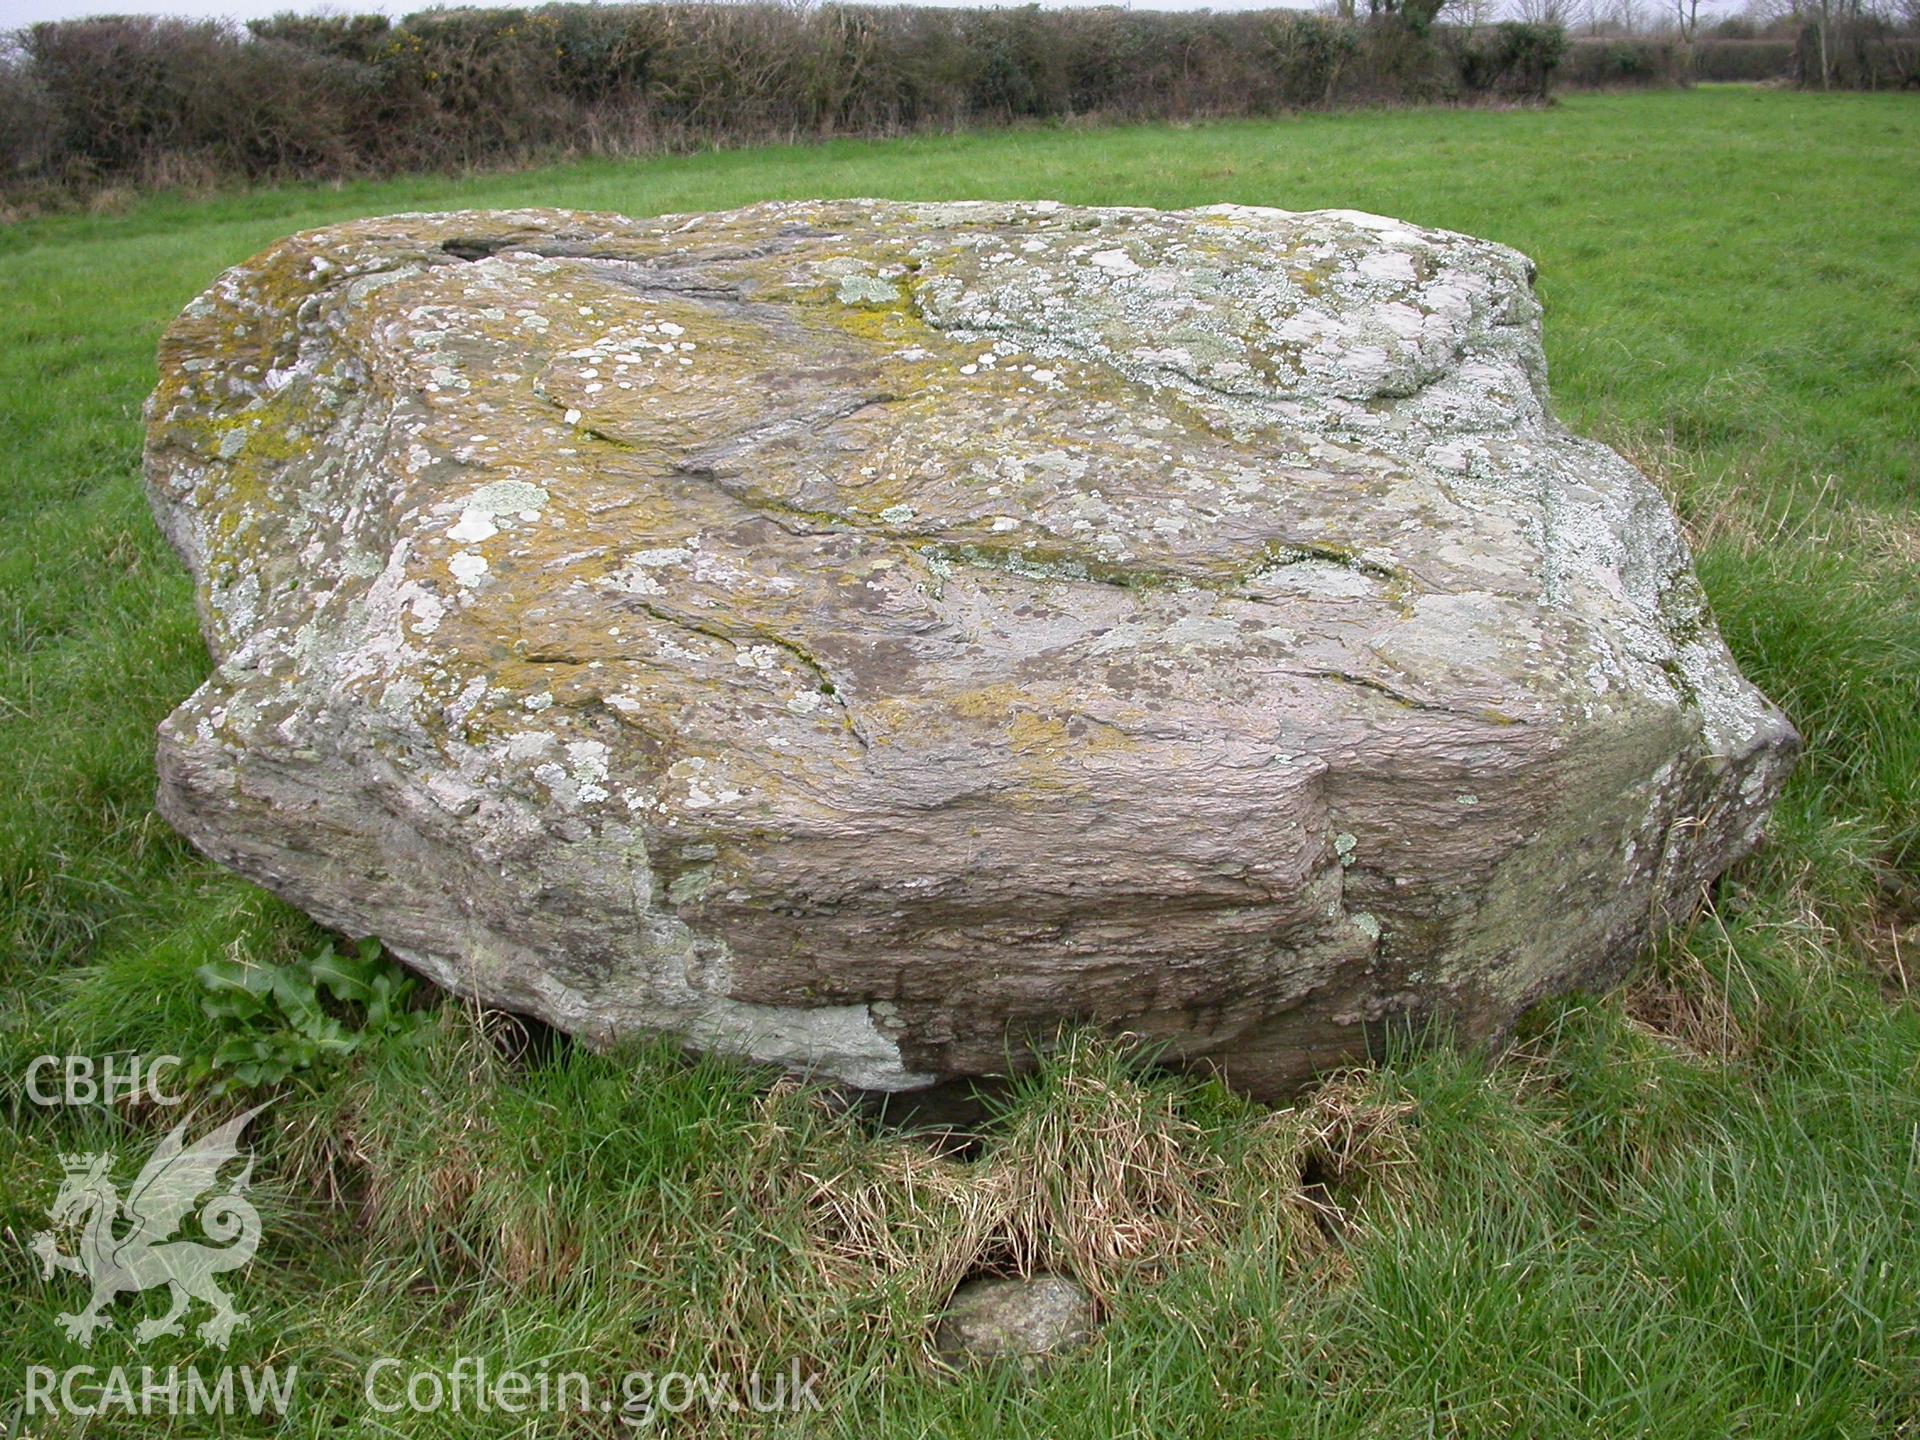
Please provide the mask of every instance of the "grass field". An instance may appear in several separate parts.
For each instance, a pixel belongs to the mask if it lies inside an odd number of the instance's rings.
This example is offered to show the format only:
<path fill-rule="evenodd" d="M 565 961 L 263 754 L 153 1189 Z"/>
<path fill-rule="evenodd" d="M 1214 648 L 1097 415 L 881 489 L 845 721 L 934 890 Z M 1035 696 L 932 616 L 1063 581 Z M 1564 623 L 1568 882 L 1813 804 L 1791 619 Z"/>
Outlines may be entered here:
<path fill-rule="evenodd" d="M 611 1435 L 634 1433 L 613 1414 L 380 1413 L 360 1384 L 375 1357 L 446 1371 L 463 1354 L 532 1373 L 812 1371 L 824 1409 L 802 1421 L 689 1412 L 683 1430 L 921 1436 L 1920 1436 L 1920 781 L 1920 110 L 1913 99 L 1702 88 L 1690 93 L 1571 99 L 1546 112 L 1396 112 L 1174 129 L 1054 130 L 566 166 L 532 173 L 137 201 L 114 213 L 37 218 L 0 233 L 0 1065 L 11 1087 L 0 1166 L 0 1419 L 10 1434 Z M 1399 1054 L 1272 1115 L 1081 1037 L 959 1157 L 855 1122 L 755 1073 L 657 1051 L 595 1058 L 564 1043 L 515 1046 L 512 1027 L 450 1004 L 295 1073 L 255 1128 L 263 1251 L 232 1287 L 251 1317 L 224 1359 L 300 1370 L 286 1418 L 21 1417 L 27 1366 L 219 1364 L 193 1339 L 133 1344 L 134 1301 L 89 1352 L 63 1338 L 53 1318 L 84 1298 L 74 1276 L 45 1282 L 28 1246 L 61 1179 L 61 1152 L 118 1150 L 124 1179 L 174 1117 L 157 1109 L 40 1109 L 20 1094 L 29 1058 L 44 1053 L 212 1055 L 232 1027 L 203 1013 L 196 968 L 215 959 L 294 966 L 326 941 L 306 920 L 192 855 L 151 812 L 153 726 L 205 673 L 185 575 L 152 526 L 139 491 L 140 412 L 159 329 L 220 270 L 290 231 L 357 214 L 536 203 L 651 214 L 801 196 L 1030 197 L 1171 207 L 1218 202 L 1378 210 L 1515 244 L 1537 259 L 1559 412 L 1639 460 L 1687 518 L 1717 618 L 1747 673 L 1787 708 L 1809 743 L 1764 852 L 1724 879 L 1698 923 L 1660 948 L 1622 993 L 1553 1006 L 1500 1058 Z M 1097 1344 L 1028 1385 L 998 1371 L 953 1378 L 928 1362 L 927 1320 L 962 1273 L 1029 1263 L 1074 1269 L 1103 1297 Z"/>

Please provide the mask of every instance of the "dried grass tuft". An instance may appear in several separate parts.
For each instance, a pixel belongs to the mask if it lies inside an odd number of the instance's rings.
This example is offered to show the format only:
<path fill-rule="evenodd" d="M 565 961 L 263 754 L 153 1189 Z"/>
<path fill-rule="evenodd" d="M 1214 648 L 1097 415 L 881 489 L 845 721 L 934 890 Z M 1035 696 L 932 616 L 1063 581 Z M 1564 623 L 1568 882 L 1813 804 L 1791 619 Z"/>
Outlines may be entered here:
<path fill-rule="evenodd" d="M 1129 1282 L 1153 1282 L 1180 1264 L 1220 1257 L 1243 1242 L 1278 1246 L 1302 1265 L 1357 1219 L 1333 1197 L 1354 1197 L 1376 1184 L 1397 1190 L 1414 1157 L 1408 1127 L 1413 1106 L 1373 1097 L 1363 1076 L 1337 1076 L 1293 1109 L 1276 1112 L 1250 1128 L 1251 1140 L 1229 1155 L 1220 1136 L 1182 1113 L 1180 1088 L 1129 1072 L 1122 1044 L 1090 1033 L 1069 1037 L 1044 1083 L 1012 1105 L 975 1160 L 936 1153 L 915 1137 L 882 1137 L 847 1153 L 835 1168 L 807 1164 L 805 1155 L 765 1155 L 760 1203 L 777 1212 L 792 1203 L 801 1215 L 799 1250 L 805 1270 L 821 1285 L 853 1293 L 891 1292 L 931 1316 L 961 1280 L 975 1274 L 1067 1273 L 1104 1301 Z M 779 1087 L 766 1100 L 767 1133 L 793 1136 L 800 1130 L 773 1117 L 793 1105 L 815 1103 L 802 1091 Z"/>

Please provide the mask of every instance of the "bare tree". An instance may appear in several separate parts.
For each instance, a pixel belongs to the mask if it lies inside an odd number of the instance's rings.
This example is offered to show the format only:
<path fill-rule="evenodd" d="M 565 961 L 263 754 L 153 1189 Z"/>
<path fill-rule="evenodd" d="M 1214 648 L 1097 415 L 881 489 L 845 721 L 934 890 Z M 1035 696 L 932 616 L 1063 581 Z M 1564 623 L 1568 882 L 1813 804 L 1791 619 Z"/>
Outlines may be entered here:
<path fill-rule="evenodd" d="M 1518 18 L 1523 21 L 1536 24 L 1566 26 L 1572 17 L 1572 0 L 1515 0 L 1514 9 Z"/>
<path fill-rule="evenodd" d="M 1649 12 L 1645 0 L 1616 0 L 1614 11 L 1623 34 L 1631 35 L 1640 34 L 1651 28 Z"/>
<path fill-rule="evenodd" d="M 1606 33 L 1611 17 L 1611 0 L 1578 0 L 1572 23 L 1575 30 L 1583 35 L 1596 36 Z"/>

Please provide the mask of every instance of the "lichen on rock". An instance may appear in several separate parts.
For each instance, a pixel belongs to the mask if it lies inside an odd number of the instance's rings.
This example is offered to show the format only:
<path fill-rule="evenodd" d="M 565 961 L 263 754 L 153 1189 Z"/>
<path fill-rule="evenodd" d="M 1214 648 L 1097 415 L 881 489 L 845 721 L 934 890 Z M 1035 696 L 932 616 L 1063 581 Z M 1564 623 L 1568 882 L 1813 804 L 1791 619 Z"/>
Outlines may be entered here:
<path fill-rule="evenodd" d="M 1540 995 L 1618 975 L 1657 927 L 1755 840 L 1798 742 L 1783 717 L 1740 677 L 1711 623 L 1672 514 L 1642 475 L 1551 418 L 1530 262 L 1500 245 L 1357 213 L 845 201 L 644 220 L 553 211 L 393 216 L 297 235 L 222 276 L 167 331 L 148 419 L 147 484 L 159 523 L 191 569 L 215 672 L 160 730 L 161 811 L 203 850 L 351 935 L 371 934 L 443 984 L 599 1041 L 653 1032 L 883 1090 L 1002 1071 L 1067 1020 L 1128 1028 L 1263 1095 L 1367 1050 L 1387 1025 L 1440 1022 L 1467 1039 L 1496 1037 Z"/>

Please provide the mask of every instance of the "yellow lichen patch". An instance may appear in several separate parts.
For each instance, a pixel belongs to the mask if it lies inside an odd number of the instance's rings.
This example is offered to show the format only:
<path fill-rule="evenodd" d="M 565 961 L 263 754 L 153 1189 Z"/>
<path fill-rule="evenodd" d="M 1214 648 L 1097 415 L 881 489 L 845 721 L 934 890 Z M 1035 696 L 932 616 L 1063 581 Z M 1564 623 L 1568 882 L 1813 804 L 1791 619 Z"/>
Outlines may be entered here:
<path fill-rule="evenodd" d="M 1071 745 L 1071 738 L 1066 721 L 1056 715 L 1024 710 L 1015 711 L 1008 729 L 1008 743 L 1013 752 L 1020 755 L 1036 755 L 1042 758 L 1062 758 Z"/>
<path fill-rule="evenodd" d="M 885 346 L 924 345 L 937 337 L 912 308 L 910 301 L 904 299 L 889 306 L 829 304 L 822 307 L 833 326 L 851 336 Z"/>
<path fill-rule="evenodd" d="M 282 530 L 285 522 L 273 506 L 273 493 L 289 466 L 310 456 L 313 439 L 302 426 L 311 422 L 313 410 L 284 390 L 244 410 L 198 417 L 181 423 L 175 430 L 207 459 L 207 469 L 197 489 L 199 503 L 208 520 L 208 560 L 215 580 L 230 580 L 237 570 L 262 559 L 272 548 L 270 540 L 244 538 Z"/>
<path fill-rule="evenodd" d="M 310 438 L 304 427 L 313 412 L 299 397 L 283 391 L 256 401 L 246 409 L 209 416 L 195 423 L 205 430 L 212 454 L 228 463 L 231 471 L 258 471 L 305 457 L 310 451 Z M 242 436 L 237 449 L 231 448 L 226 436 Z"/>

